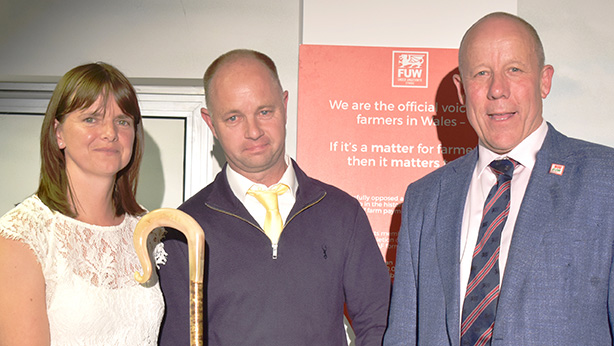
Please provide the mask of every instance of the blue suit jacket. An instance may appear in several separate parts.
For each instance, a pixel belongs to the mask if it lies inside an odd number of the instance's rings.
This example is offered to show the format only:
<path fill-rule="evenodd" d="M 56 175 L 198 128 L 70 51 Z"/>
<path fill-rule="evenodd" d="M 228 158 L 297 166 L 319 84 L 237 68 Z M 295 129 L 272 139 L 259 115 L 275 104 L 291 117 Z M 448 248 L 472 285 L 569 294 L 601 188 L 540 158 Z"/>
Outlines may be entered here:
<path fill-rule="evenodd" d="M 549 125 L 548 134 L 539 152 L 516 222 L 502 285 L 493 337 L 493 345 L 612 345 L 614 290 L 613 273 L 614 219 L 614 149 L 566 137 Z M 475 150 L 410 185 L 407 190 L 403 208 L 388 329 L 386 333 L 384 345 L 459 345 L 459 258 L 460 236 L 465 200 L 479 151 Z M 565 165 L 562 176 L 550 172 L 551 164 Z"/>

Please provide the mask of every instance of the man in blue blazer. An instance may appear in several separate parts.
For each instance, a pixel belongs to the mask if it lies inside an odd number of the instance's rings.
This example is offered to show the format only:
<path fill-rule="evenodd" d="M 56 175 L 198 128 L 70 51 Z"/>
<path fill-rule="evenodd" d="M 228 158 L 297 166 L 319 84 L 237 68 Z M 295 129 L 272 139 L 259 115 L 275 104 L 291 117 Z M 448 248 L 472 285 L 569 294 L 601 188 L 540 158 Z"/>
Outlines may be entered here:
<path fill-rule="evenodd" d="M 612 345 L 614 297 L 614 209 L 614 149 L 566 137 L 542 119 L 542 101 L 549 93 L 554 69 L 544 63 L 543 47 L 533 27 L 518 17 L 505 13 L 493 13 L 477 21 L 463 37 L 459 51 L 459 74 L 454 77 L 460 99 L 467 108 L 467 115 L 480 140 L 477 149 L 408 186 L 404 202 L 388 328 L 384 340 L 385 346 L 398 345 Z M 499 173 L 489 168 L 490 161 L 509 158 L 516 162 L 511 183 L 511 197 L 492 268 L 498 275 L 493 322 L 477 342 L 465 340 L 463 310 L 473 267 L 472 258 L 481 254 L 475 249 L 480 225 L 487 226 L 481 219 L 488 190 L 497 183 Z"/>

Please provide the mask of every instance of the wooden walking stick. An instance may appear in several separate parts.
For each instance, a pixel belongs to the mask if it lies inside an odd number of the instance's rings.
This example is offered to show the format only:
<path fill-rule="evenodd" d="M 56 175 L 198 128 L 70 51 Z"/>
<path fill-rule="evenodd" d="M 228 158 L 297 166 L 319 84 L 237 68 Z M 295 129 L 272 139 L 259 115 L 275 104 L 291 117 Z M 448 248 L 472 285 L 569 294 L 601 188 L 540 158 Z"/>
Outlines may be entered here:
<path fill-rule="evenodd" d="M 184 212 L 177 209 L 161 208 L 150 212 L 141 218 L 136 227 L 134 233 L 134 246 L 138 257 L 143 268 L 143 275 L 137 272 L 135 274 L 135 278 L 138 282 L 143 283 L 147 282 L 150 278 L 152 274 L 152 262 L 150 259 L 147 247 L 147 239 L 150 232 L 154 229 L 161 227 L 170 227 L 176 229 L 184 234 L 187 238 L 189 262 L 190 294 L 190 346 L 203 346 L 203 285 L 204 263 L 204 252 L 205 236 L 203 231 L 199 224 L 189 215 Z"/>

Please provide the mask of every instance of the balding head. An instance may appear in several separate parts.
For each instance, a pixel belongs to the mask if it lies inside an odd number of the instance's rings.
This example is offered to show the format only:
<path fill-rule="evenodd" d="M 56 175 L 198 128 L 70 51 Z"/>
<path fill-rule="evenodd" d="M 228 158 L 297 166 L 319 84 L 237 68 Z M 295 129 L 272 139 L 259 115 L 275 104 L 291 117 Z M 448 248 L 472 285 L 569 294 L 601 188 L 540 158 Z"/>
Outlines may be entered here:
<path fill-rule="evenodd" d="M 228 52 L 220 56 L 210 64 L 205 73 L 203 78 L 204 84 L 206 102 L 209 108 L 210 106 L 211 97 L 209 97 L 212 91 L 211 86 L 211 82 L 218 70 L 227 65 L 242 60 L 255 60 L 263 64 L 270 72 L 273 78 L 279 86 L 280 90 L 283 90 L 278 74 L 276 66 L 272 59 L 263 53 L 257 51 L 245 49 L 237 49 Z"/>
<path fill-rule="evenodd" d="M 467 46 L 472 42 L 476 35 L 480 33 L 484 30 L 488 30 L 492 26 L 494 22 L 505 22 L 517 24 L 520 29 L 526 32 L 527 36 L 532 42 L 533 50 L 535 54 L 539 68 L 542 68 L 545 64 L 545 56 L 543 46 L 538 34 L 534 27 L 522 18 L 505 12 L 493 12 L 481 18 L 468 29 L 462 39 L 460 44 L 458 57 L 459 61 L 459 67 L 462 75 L 467 56 Z"/>

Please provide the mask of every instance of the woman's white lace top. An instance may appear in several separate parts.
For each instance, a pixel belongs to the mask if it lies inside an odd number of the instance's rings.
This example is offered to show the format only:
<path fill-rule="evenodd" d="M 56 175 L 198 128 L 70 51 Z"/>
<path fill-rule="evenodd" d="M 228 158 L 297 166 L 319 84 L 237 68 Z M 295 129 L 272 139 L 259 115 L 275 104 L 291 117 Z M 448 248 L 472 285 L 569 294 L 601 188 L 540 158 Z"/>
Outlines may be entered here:
<path fill-rule="evenodd" d="M 122 223 L 116 226 L 97 226 L 84 223 L 51 210 L 35 195 L 30 197 L 0 218 L 0 236 L 25 243 L 32 249 L 42 268 L 46 285 L 46 299 L 52 345 L 156 345 L 160 325 L 164 310 L 163 298 L 158 283 L 151 287 L 141 286 L 134 278 L 135 271 L 143 272 L 132 244 L 133 233 L 138 217 L 126 215 Z M 154 230 L 150 250 L 156 242 L 156 257 L 164 260 L 160 254 L 164 252 L 161 242 L 162 230 Z"/>

